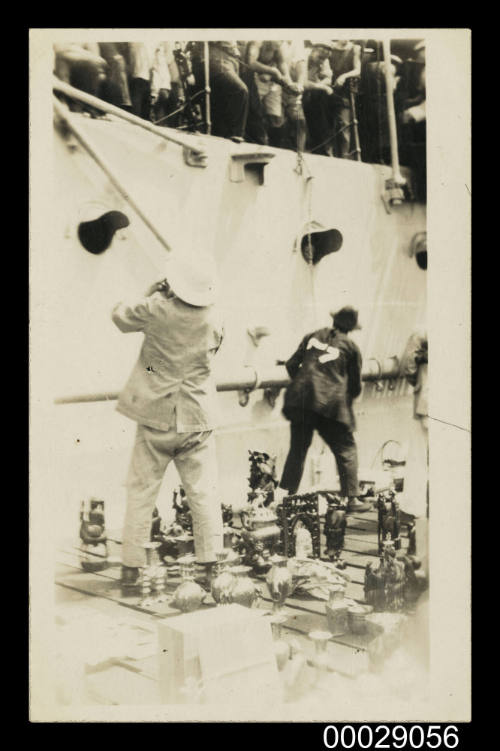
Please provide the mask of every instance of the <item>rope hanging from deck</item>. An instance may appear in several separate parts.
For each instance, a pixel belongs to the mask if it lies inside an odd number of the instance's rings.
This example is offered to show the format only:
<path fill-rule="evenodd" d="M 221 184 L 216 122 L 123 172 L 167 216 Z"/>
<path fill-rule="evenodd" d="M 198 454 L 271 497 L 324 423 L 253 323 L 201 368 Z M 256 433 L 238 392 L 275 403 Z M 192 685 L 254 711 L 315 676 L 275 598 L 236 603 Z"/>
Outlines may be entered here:
<path fill-rule="evenodd" d="M 314 325 L 316 326 L 318 319 L 314 280 L 313 261 L 314 256 L 311 235 L 311 228 L 313 219 L 312 212 L 312 192 L 314 175 L 312 173 L 304 157 L 303 153 L 300 149 L 300 132 L 299 119 L 297 116 L 296 135 L 296 149 L 297 161 L 294 170 L 298 175 L 304 177 L 305 183 L 306 205 L 307 221 L 306 219 L 307 235 L 307 244 L 306 261 L 310 271 L 311 297 L 313 308 Z M 304 173 L 306 169 L 307 174 Z"/>

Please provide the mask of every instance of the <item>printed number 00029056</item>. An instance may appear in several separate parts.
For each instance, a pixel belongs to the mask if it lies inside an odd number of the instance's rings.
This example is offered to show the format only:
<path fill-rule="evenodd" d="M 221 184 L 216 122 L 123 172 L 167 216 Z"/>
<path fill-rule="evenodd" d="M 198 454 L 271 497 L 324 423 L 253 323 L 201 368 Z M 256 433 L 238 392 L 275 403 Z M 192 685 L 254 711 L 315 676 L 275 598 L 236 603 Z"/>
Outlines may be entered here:
<path fill-rule="evenodd" d="M 458 728 L 453 725 L 446 726 L 436 725 L 423 726 L 419 725 L 395 725 L 391 727 L 384 725 L 371 726 L 364 724 L 355 727 L 351 725 L 344 725 L 339 728 L 335 725 L 326 725 L 323 734 L 323 742 L 326 749 L 350 749 L 354 748 L 369 749 L 399 749 L 406 748 L 419 749 L 423 748 L 436 749 L 440 747 L 448 749 L 454 749 L 459 745 Z"/>

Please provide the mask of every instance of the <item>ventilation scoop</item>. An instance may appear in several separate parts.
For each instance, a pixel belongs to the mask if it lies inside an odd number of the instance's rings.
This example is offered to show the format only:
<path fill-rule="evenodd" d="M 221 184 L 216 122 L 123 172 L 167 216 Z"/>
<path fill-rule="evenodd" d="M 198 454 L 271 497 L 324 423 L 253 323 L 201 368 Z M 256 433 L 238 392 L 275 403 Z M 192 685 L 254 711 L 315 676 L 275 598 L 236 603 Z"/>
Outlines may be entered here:
<path fill-rule="evenodd" d="M 96 219 L 80 223 L 78 227 L 78 237 L 81 243 L 86 250 L 94 254 L 99 254 L 105 251 L 110 245 L 117 230 L 129 226 L 130 222 L 127 216 L 121 212 L 117 211 L 108 211 Z"/>

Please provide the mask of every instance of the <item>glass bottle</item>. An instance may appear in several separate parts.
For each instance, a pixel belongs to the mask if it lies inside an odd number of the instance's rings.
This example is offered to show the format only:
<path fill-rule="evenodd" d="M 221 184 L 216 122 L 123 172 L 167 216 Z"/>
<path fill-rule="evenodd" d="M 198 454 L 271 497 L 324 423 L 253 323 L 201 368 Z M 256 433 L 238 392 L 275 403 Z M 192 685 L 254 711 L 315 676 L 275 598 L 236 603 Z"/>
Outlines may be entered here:
<path fill-rule="evenodd" d="M 275 655 L 279 672 L 285 668 L 290 656 L 290 646 L 287 641 L 283 639 L 282 632 L 283 624 L 286 620 L 286 616 L 278 614 L 271 616 L 270 620 L 272 629 Z"/>
<path fill-rule="evenodd" d="M 342 635 L 348 632 L 349 628 L 348 619 L 348 606 L 344 598 L 345 592 L 345 586 L 338 584 L 331 587 L 329 591 L 329 599 L 325 606 L 328 628 L 332 635 Z"/>

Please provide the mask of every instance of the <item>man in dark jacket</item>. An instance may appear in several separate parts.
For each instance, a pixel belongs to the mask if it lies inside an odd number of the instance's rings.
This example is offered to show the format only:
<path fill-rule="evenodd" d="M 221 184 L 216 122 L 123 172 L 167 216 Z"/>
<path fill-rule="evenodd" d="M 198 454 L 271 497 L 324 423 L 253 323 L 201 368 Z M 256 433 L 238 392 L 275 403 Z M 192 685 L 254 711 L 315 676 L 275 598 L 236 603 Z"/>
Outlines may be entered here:
<path fill-rule="evenodd" d="M 333 314 L 333 327 L 321 329 L 305 336 L 297 350 L 285 364 L 292 381 L 285 394 L 283 413 L 291 424 L 291 444 L 281 480 L 280 487 L 292 494 L 296 493 L 302 477 L 306 457 L 315 429 L 335 456 L 340 482 L 342 496 L 348 499 L 347 511 L 367 511 L 371 506 L 358 501 L 357 449 L 353 434 L 355 423 L 352 402 L 361 392 L 361 372 L 362 358 L 358 347 L 348 336 L 348 332 L 358 328 L 358 313 L 349 305 Z"/>

